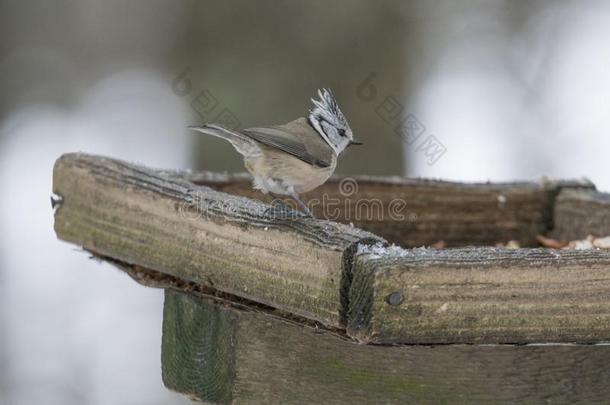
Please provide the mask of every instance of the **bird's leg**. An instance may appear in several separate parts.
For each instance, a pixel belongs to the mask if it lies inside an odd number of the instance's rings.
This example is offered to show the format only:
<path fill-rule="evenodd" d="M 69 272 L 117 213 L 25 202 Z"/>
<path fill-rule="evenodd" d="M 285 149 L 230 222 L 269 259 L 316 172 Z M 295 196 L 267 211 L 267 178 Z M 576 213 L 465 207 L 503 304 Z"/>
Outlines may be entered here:
<path fill-rule="evenodd" d="M 278 195 L 271 192 L 267 192 L 273 198 L 272 205 L 274 207 L 281 207 L 281 211 L 282 217 L 287 213 L 291 213 L 290 217 L 294 217 L 294 213 L 297 212 L 290 205 L 286 203 L 282 197 Z M 293 192 L 290 195 L 298 205 L 302 213 L 309 217 L 313 217 L 312 213 L 303 201 L 299 198 L 298 194 Z M 270 208 L 265 212 L 269 212 L 275 208 Z M 277 213 L 274 209 L 274 214 L 278 214 Z"/>
<path fill-rule="evenodd" d="M 294 193 L 291 193 L 291 197 L 295 200 L 301 209 L 301 211 L 305 214 L 310 217 L 314 217 L 313 216 L 311 212 L 305 203 L 299 198 L 298 194 Z"/>

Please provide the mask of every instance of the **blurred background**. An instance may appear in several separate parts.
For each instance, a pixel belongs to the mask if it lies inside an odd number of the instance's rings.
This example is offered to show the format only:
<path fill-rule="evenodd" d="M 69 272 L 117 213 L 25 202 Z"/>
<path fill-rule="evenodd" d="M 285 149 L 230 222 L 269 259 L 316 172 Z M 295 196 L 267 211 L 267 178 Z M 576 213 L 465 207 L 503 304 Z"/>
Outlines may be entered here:
<path fill-rule="evenodd" d="M 129 0 L 31 1 L 0 0 L 0 254 L 0 404 L 104 404 L 185 404 L 190 402 L 162 387 L 160 368 L 162 292 L 141 287 L 110 266 L 94 262 L 76 248 L 55 239 L 50 199 L 53 161 L 64 152 L 82 151 L 119 157 L 155 167 L 243 171 L 241 160 L 228 144 L 187 131 L 186 125 L 212 120 L 243 127 L 286 122 L 306 114 L 317 88 L 332 88 L 357 137 L 367 145 L 349 150 L 339 162 L 338 173 L 421 176 L 464 181 L 536 180 L 543 176 L 571 178 L 587 177 L 603 190 L 610 190 L 608 155 L 610 148 L 610 1 L 423 0 L 419 1 L 209 1 Z"/>

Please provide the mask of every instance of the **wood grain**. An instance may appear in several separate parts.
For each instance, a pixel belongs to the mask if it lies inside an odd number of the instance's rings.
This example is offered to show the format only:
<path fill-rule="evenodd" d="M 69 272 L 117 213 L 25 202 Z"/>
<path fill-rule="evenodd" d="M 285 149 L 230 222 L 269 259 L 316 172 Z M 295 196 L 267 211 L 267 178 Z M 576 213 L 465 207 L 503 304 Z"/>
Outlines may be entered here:
<path fill-rule="evenodd" d="M 606 403 L 610 395 L 608 368 L 610 353 L 610 346 L 509 346 L 446 345 L 440 346 L 382 346 L 357 344 L 325 332 L 285 322 L 256 311 L 241 311 L 184 293 L 166 291 L 163 332 L 163 378 L 167 387 L 200 401 L 222 404 L 304 403 L 353 404 L 383 403 L 388 404 L 589 404 Z"/>
<path fill-rule="evenodd" d="M 589 235 L 600 237 L 610 236 L 610 194 L 586 189 L 566 189 L 561 192 L 557 198 L 554 210 L 555 221 L 553 235 L 555 239 L 567 241 L 584 239 Z"/>
<path fill-rule="evenodd" d="M 112 159 L 81 154 L 69 154 L 61 157 L 54 166 L 53 191 L 64 200 L 55 213 L 55 231 L 60 239 L 74 243 L 99 254 L 132 264 L 136 264 L 187 280 L 199 282 L 218 290 L 264 304 L 336 327 L 344 325 L 341 293 L 346 289 L 341 283 L 347 256 L 358 244 L 383 240 L 373 235 L 352 227 L 302 216 L 285 216 L 263 203 L 219 192 L 158 171 Z"/>
<path fill-rule="evenodd" d="M 456 249 L 389 249 L 372 247 L 363 249 L 354 259 L 353 276 L 349 297 L 348 334 L 366 342 L 383 343 L 502 343 L 594 342 L 610 341 L 610 251 L 594 250 L 586 251 L 539 249 L 464 248 Z"/>

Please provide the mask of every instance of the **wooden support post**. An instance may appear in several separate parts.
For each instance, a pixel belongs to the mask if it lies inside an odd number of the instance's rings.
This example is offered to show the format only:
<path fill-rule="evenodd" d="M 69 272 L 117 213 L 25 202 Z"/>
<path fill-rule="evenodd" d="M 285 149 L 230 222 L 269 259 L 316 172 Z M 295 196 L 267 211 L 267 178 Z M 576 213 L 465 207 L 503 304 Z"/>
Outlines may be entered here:
<path fill-rule="evenodd" d="M 455 404 L 491 403 L 497 404 L 536 403 L 605 403 L 610 396 L 610 386 L 607 382 L 607 372 L 610 361 L 610 346 L 468 346 L 464 345 L 422 346 L 381 346 L 356 344 L 326 332 L 286 322 L 256 311 L 244 311 L 216 304 L 209 300 L 184 293 L 166 290 L 163 330 L 162 360 L 164 384 L 169 388 L 206 403 L 298 404 L 305 403 L 350 404 L 358 403 Z"/>

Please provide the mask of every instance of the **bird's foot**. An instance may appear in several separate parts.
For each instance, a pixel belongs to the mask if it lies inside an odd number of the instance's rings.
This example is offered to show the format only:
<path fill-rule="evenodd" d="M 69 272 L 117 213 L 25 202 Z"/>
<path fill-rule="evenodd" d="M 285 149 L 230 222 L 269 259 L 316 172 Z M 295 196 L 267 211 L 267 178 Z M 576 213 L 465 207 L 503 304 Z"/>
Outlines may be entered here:
<path fill-rule="evenodd" d="M 311 211 L 305 206 L 306 207 L 301 207 L 301 211 L 300 212 L 304 215 L 309 218 L 314 218 L 314 217 Z"/>
<path fill-rule="evenodd" d="M 295 218 L 299 216 L 299 212 L 291 207 L 287 204 L 281 199 L 275 198 L 272 202 L 270 207 L 266 209 L 264 215 L 266 216 L 270 216 L 274 219 L 291 219 Z"/>
<path fill-rule="evenodd" d="M 277 219 L 294 219 L 300 217 L 313 218 L 313 215 L 309 209 L 300 199 L 297 195 L 291 195 L 300 209 L 295 209 L 282 198 L 272 193 L 268 193 L 274 198 L 269 208 L 265 210 L 265 215 L 270 215 Z"/>
<path fill-rule="evenodd" d="M 299 197 L 296 193 L 291 195 L 293 196 L 292 197 L 299 207 L 302 213 L 307 217 L 313 218 L 313 215 L 308 207 Z"/>

